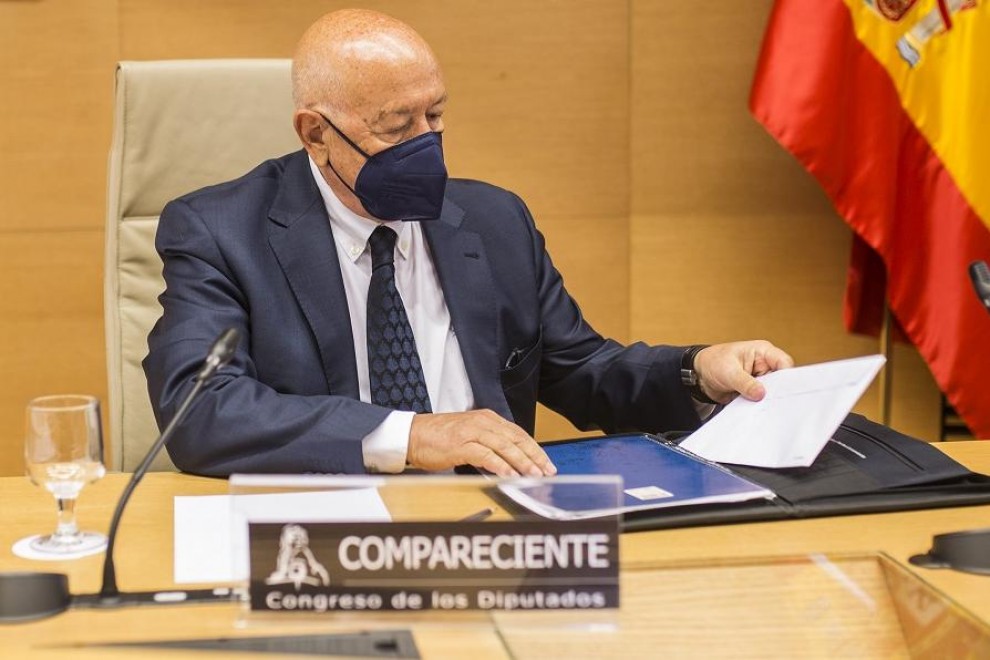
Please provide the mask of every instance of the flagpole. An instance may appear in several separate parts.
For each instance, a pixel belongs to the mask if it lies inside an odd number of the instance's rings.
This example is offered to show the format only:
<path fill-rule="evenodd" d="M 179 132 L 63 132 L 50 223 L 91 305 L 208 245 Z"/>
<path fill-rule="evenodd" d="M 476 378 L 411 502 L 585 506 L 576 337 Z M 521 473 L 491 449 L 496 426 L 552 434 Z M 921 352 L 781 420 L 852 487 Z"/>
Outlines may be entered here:
<path fill-rule="evenodd" d="M 879 340 L 879 350 L 886 359 L 885 365 L 882 370 L 879 386 L 879 411 L 882 424 L 889 425 L 891 420 L 891 401 L 893 366 L 893 350 L 892 333 L 893 317 L 889 306 L 885 301 L 883 312 L 882 325 Z"/>

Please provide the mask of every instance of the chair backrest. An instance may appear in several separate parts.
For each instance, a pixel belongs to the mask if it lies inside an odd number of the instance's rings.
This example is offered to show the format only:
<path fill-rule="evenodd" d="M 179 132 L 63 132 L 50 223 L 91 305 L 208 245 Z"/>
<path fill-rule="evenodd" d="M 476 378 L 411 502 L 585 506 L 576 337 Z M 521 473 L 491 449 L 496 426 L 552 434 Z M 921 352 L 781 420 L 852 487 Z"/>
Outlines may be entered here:
<path fill-rule="evenodd" d="M 153 244 L 161 209 L 170 200 L 193 190 L 240 176 L 265 159 L 288 153 L 301 147 L 292 127 L 290 60 L 246 59 L 122 62 L 117 67 L 114 130 L 110 158 L 105 260 L 105 327 L 107 351 L 111 469 L 133 470 L 158 435 L 141 363 L 147 352 L 147 335 L 162 311 L 156 297 L 163 291 L 162 264 Z M 151 469 L 175 469 L 163 451 Z"/>

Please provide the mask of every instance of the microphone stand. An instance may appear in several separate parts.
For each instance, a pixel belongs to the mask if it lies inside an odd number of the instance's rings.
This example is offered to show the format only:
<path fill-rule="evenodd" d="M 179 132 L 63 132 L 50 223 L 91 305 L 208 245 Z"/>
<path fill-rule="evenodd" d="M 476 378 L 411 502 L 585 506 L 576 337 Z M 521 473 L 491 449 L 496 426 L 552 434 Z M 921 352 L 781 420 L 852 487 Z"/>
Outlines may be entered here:
<path fill-rule="evenodd" d="M 57 614 L 71 607 L 108 608 L 140 604 L 164 604 L 194 602 L 225 602 L 236 600 L 237 595 L 233 589 L 225 587 L 212 589 L 139 592 L 121 592 L 117 585 L 113 554 L 117 532 L 124 509 L 132 494 L 165 444 L 185 418 L 192 403 L 215 373 L 231 359 L 239 339 L 237 329 L 231 328 L 223 332 L 211 347 L 210 352 L 196 377 L 193 388 L 185 398 L 173 418 L 149 450 L 133 474 L 117 504 L 108 533 L 101 589 L 97 594 L 71 595 L 66 574 L 33 572 L 0 573 L 0 622 L 18 622 L 34 620 Z"/>
<path fill-rule="evenodd" d="M 212 346 L 203 366 L 197 375 L 192 390 L 188 393 L 170 422 L 150 448 L 132 475 L 116 506 L 108 533 L 100 593 L 73 596 L 73 605 L 79 607 L 108 608 L 142 604 L 159 604 L 193 602 L 228 601 L 234 598 L 233 590 L 229 588 L 140 592 L 121 592 L 117 585 L 114 558 L 115 541 L 122 514 L 132 494 L 149 469 L 153 461 L 185 418 L 191 405 L 206 384 L 222 366 L 228 363 L 239 341 L 239 334 L 236 329 L 230 328 L 223 332 Z"/>
<path fill-rule="evenodd" d="M 184 419 L 192 402 L 203 388 L 205 381 L 197 378 L 193 388 L 182 403 L 174 417 L 157 439 L 133 474 L 117 503 L 109 530 L 100 591 L 97 595 L 97 606 L 110 606 L 122 604 L 126 595 L 119 591 L 116 580 L 114 552 L 117 531 L 124 510 L 132 494 L 145 475 L 154 459 L 159 453 L 176 428 Z M 89 598 L 89 595 L 76 598 Z"/>

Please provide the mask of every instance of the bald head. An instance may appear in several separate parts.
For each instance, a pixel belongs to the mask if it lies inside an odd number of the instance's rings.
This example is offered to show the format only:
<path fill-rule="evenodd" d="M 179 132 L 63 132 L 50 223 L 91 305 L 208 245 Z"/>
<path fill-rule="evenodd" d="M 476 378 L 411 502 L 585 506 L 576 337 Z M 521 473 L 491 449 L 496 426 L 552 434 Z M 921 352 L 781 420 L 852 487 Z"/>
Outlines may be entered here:
<path fill-rule="evenodd" d="M 347 9 L 326 14 L 306 30 L 297 47 L 292 67 L 293 98 L 297 109 L 311 108 L 320 104 L 342 109 L 353 108 L 367 101 L 369 90 L 384 91 L 398 79 L 427 75 L 439 75 L 439 66 L 429 45 L 409 26 L 387 15 L 369 10 Z"/>
<path fill-rule="evenodd" d="M 428 132 L 440 133 L 444 130 L 443 116 L 447 95 L 439 65 L 429 46 L 412 28 L 393 18 L 373 11 L 352 9 L 333 12 L 322 17 L 307 30 L 299 42 L 293 62 L 294 127 L 304 147 L 337 197 L 349 208 L 359 214 L 372 217 L 354 193 L 358 173 L 372 155 Z"/>

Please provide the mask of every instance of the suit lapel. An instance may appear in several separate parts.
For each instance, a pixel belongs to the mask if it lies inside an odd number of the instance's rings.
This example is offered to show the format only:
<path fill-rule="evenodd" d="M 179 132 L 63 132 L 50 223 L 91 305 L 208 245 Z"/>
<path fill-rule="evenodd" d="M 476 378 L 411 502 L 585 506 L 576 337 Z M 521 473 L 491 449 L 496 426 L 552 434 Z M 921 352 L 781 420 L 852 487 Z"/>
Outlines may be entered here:
<path fill-rule="evenodd" d="M 477 233 L 460 229 L 465 211 L 447 199 L 439 220 L 422 223 L 471 384 L 477 408 L 489 408 L 511 419 L 511 414 L 502 389 L 499 377 L 500 368 L 497 357 L 498 334 L 494 282 L 482 239 Z"/>
<path fill-rule="evenodd" d="M 330 393 L 357 399 L 359 394 L 354 346 L 344 288 L 332 232 L 323 202 L 312 176 L 306 152 L 302 150 L 289 159 L 278 194 L 269 213 L 269 242 L 316 340 Z"/>

